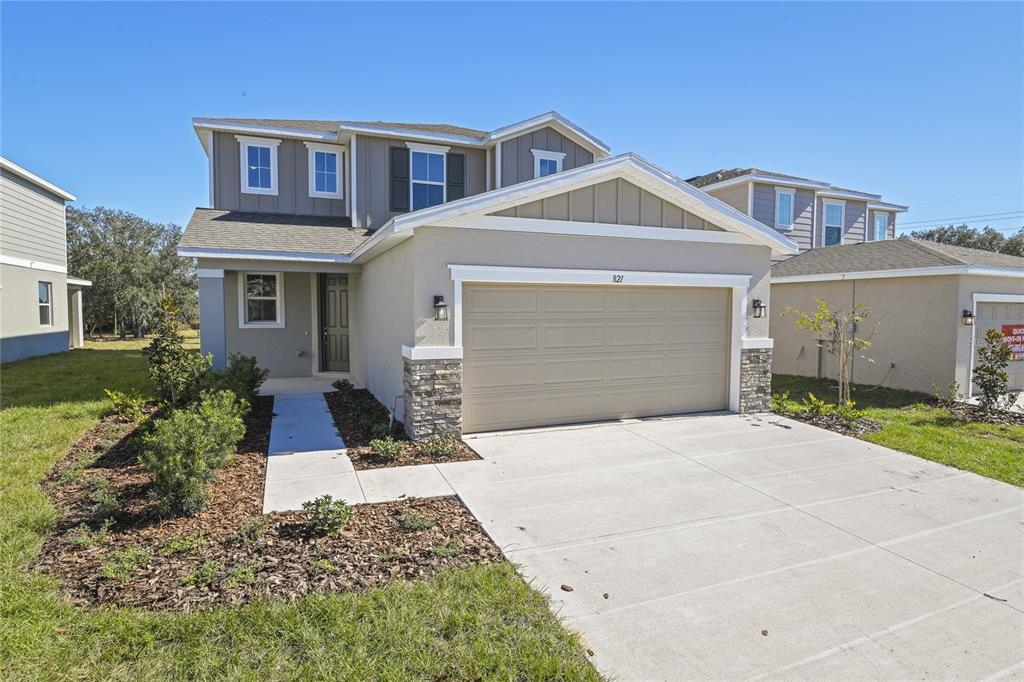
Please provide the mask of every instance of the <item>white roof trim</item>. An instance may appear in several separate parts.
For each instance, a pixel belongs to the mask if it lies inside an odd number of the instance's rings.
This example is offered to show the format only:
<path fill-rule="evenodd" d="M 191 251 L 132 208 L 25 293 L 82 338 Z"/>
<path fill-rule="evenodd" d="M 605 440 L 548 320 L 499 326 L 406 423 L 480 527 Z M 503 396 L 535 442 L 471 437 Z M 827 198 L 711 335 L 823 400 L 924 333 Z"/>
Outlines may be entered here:
<path fill-rule="evenodd" d="M 755 173 L 750 173 L 700 187 L 704 191 L 716 190 L 744 183 L 753 182 L 790 187 L 813 189 L 827 189 L 831 186 L 827 183 L 807 180 L 801 180 Z"/>
<path fill-rule="evenodd" d="M 352 263 L 352 256 L 313 252 L 292 252 L 267 250 L 228 249 L 197 247 L 178 247 L 177 254 L 182 257 L 279 261 L 309 262 L 318 263 Z"/>
<path fill-rule="evenodd" d="M 11 161 L 1 156 L 0 157 L 0 167 L 25 180 L 49 192 L 54 194 L 67 201 L 75 201 L 76 197 L 68 192 L 32 173 L 26 169 Z"/>
<path fill-rule="evenodd" d="M 93 281 L 74 277 L 67 276 L 66 280 L 66 284 L 74 286 L 91 286 Z"/>
<path fill-rule="evenodd" d="M 868 203 L 868 208 L 873 210 L 899 213 L 908 211 L 910 207 L 901 205 L 878 201 L 873 201 Z"/>
<path fill-rule="evenodd" d="M 871 194 L 849 190 L 836 190 L 830 189 L 816 192 L 817 196 L 827 198 L 839 198 L 864 201 L 876 201 L 881 199 L 880 195 Z"/>
<path fill-rule="evenodd" d="M 688 211 L 719 226 L 751 237 L 753 241 L 770 247 L 778 254 L 796 254 L 799 249 L 797 244 L 778 232 L 634 154 L 623 154 L 580 167 L 447 203 L 394 217 L 352 253 L 353 259 L 359 259 L 385 239 L 404 233 L 410 233 L 417 227 L 432 225 L 471 214 L 485 214 L 593 184 L 612 177 L 623 177 L 666 199 L 678 204 Z"/>
<path fill-rule="evenodd" d="M 948 266 L 940 266 L 883 270 L 815 274 L 771 277 L 771 284 L 781 284 L 811 282 L 874 279 L 952 275 L 967 275 L 993 277 L 1024 278 L 1024 268 L 971 266 L 965 265 L 952 265 Z"/>
<path fill-rule="evenodd" d="M 499 128 L 489 133 L 485 139 L 488 145 L 506 138 L 522 134 L 534 128 L 548 124 L 554 123 L 570 132 L 570 137 L 575 137 L 600 156 L 604 157 L 608 155 L 611 149 L 608 145 L 579 126 L 555 111 L 550 111 L 543 114 Z"/>
<path fill-rule="evenodd" d="M 213 130 L 238 133 L 251 133 L 261 135 L 269 135 L 285 137 L 302 138 L 327 142 L 333 142 L 339 139 L 337 132 L 326 132 L 280 126 L 261 126 L 250 124 L 243 124 L 223 122 L 209 119 L 193 118 L 193 127 L 198 135 L 200 130 Z"/>

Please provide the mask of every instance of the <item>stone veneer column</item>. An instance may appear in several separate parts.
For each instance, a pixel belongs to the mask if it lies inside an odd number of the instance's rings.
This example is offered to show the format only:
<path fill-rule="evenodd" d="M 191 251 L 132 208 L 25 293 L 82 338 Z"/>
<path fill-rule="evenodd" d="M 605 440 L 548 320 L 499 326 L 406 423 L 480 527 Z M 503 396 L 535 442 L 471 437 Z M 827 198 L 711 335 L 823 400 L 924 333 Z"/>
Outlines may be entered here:
<path fill-rule="evenodd" d="M 771 394 L 771 366 L 772 350 L 768 348 L 741 349 L 740 390 L 739 410 L 741 414 L 769 411 L 769 401 Z"/>
<path fill-rule="evenodd" d="M 407 436 L 415 440 L 422 440 L 444 432 L 459 438 L 462 430 L 462 359 L 411 359 L 403 356 L 404 368 L 404 424 Z"/>

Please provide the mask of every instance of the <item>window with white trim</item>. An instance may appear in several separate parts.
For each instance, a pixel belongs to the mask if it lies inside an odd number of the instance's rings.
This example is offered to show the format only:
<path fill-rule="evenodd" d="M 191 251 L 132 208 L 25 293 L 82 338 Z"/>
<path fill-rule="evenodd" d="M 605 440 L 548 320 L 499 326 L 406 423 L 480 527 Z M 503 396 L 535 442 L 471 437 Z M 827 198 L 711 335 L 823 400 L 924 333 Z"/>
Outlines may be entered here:
<path fill-rule="evenodd" d="M 445 203 L 446 159 L 445 153 L 413 148 L 410 150 L 411 206 L 412 210 L 416 210 Z"/>
<path fill-rule="evenodd" d="M 283 277 L 281 272 L 244 272 L 239 275 L 240 288 L 239 301 L 240 325 L 244 327 L 284 327 L 283 295 Z"/>
<path fill-rule="evenodd" d="M 338 199 L 343 198 L 343 175 L 342 150 L 335 146 L 305 142 L 308 152 L 308 170 L 309 196 L 313 198 L 325 198 Z"/>
<path fill-rule="evenodd" d="M 776 188 L 775 193 L 776 197 L 775 222 L 775 228 L 781 230 L 789 230 L 792 228 L 794 216 L 794 209 L 795 191 L 791 189 Z"/>
<path fill-rule="evenodd" d="M 534 159 L 534 178 L 539 178 L 556 173 L 561 172 L 566 154 L 561 152 L 556 152 L 544 150 L 530 149 Z"/>
<path fill-rule="evenodd" d="M 883 213 L 875 213 L 874 220 L 875 240 L 883 240 L 887 239 L 888 227 L 888 215 Z"/>
<path fill-rule="evenodd" d="M 53 318 L 52 285 L 50 282 L 38 281 L 38 300 L 39 322 L 40 326 L 53 326 Z"/>
<path fill-rule="evenodd" d="M 842 203 L 825 201 L 823 207 L 823 219 L 824 245 L 828 246 L 841 244 L 842 239 L 845 205 Z"/>
<path fill-rule="evenodd" d="M 235 136 L 240 145 L 240 176 L 242 193 L 255 194 L 277 195 L 278 191 L 277 170 L 277 150 L 280 140 L 240 136 Z"/>

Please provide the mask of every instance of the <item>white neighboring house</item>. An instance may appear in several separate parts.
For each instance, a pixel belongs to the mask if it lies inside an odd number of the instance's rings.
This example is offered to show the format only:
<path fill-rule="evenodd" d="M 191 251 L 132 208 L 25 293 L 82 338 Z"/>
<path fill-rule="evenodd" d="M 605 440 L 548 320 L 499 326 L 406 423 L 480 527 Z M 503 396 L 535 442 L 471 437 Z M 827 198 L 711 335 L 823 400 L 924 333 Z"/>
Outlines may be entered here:
<path fill-rule="evenodd" d="M 83 346 L 82 291 L 92 282 L 67 275 L 67 243 L 65 202 L 75 200 L 75 196 L 0 156 L 0 362 L 7 363 L 30 357 L 61 352 Z"/>

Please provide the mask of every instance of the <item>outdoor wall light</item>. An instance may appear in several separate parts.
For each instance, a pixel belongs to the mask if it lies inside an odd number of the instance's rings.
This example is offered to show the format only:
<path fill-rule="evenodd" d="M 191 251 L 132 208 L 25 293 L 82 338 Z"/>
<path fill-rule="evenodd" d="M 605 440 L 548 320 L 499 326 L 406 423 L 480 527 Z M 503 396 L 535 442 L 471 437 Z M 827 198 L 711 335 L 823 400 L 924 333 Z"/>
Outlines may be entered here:
<path fill-rule="evenodd" d="M 963 324 L 966 326 L 973 326 L 975 318 L 973 311 L 964 309 L 962 313 Z"/>
<path fill-rule="evenodd" d="M 752 303 L 753 311 L 753 318 L 762 318 L 767 308 L 763 303 L 761 299 L 753 299 Z"/>
<path fill-rule="evenodd" d="M 435 295 L 433 304 L 435 313 L 435 320 L 442 321 L 448 320 L 448 311 L 447 306 L 442 295 Z"/>

